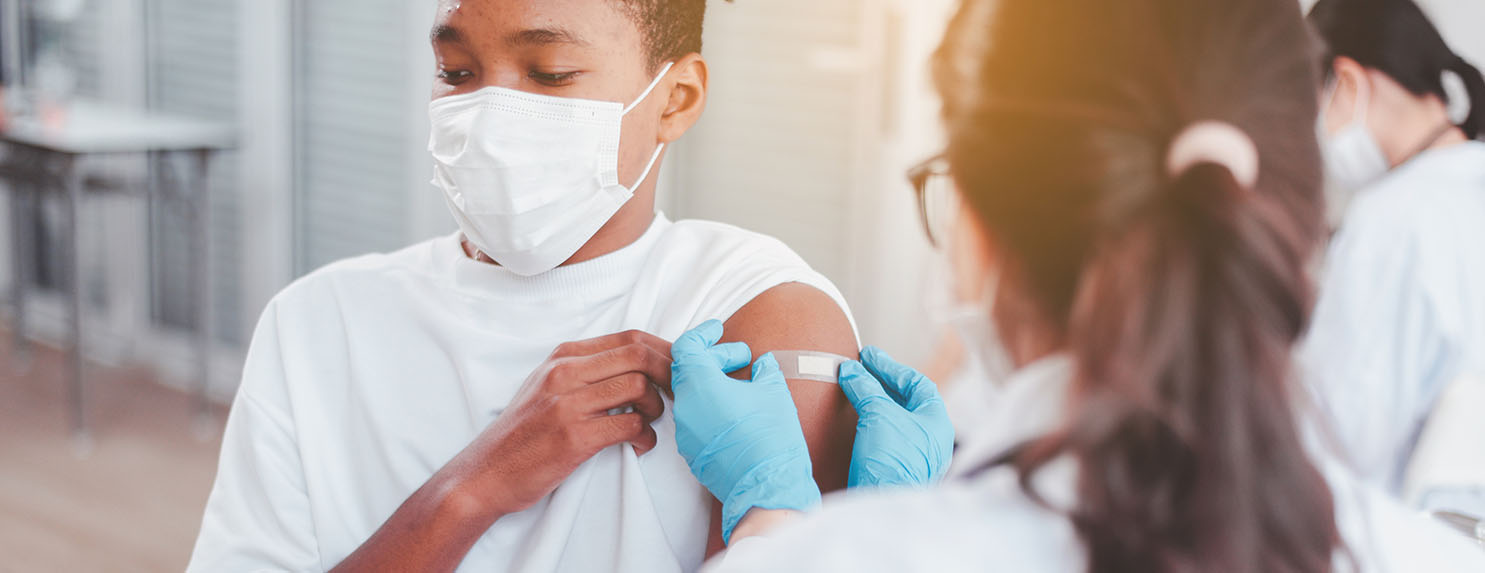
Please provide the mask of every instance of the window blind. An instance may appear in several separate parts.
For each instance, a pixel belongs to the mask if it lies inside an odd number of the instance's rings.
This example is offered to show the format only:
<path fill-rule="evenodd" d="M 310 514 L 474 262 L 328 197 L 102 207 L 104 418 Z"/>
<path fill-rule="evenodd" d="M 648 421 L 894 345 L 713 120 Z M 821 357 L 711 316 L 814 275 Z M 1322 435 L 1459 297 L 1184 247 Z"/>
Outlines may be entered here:
<path fill-rule="evenodd" d="M 406 176 L 407 122 L 406 81 L 407 60 L 412 54 L 405 31 L 403 0 L 299 0 L 296 6 L 295 54 L 296 174 L 297 187 L 295 191 L 296 271 L 302 274 L 344 257 L 399 248 L 406 244 L 408 233 Z"/>

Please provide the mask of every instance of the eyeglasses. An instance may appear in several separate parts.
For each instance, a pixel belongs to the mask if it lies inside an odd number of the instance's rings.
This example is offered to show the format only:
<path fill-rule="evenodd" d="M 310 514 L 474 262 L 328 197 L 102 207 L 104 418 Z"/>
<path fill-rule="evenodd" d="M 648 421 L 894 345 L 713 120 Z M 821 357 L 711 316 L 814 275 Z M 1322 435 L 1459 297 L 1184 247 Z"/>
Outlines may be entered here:
<path fill-rule="evenodd" d="M 951 177 L 947 157 L 941 153 L 918 164 L 908 170 L 907 177 L 915 193 L 922 223 L 931 245 L 937 248 L 948 244 L 948 233 L 956 217 L 959 204 L 959 198 Z"/>

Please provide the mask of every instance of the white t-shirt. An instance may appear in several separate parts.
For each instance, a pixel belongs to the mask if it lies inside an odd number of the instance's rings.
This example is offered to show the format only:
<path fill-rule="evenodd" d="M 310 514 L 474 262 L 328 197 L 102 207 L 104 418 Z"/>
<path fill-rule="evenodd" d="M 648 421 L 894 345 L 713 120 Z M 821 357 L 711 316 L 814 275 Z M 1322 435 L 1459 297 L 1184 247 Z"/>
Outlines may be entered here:
<path fill-rule="evenodd" d="M 818 288 L 847 308 L 835 287 L 778 240 L 721 224 L 696 221 L 669 222 L 661 214 L 636 243 L 597 259 L 528 278 L 464 257 L 456 233 L 389 254 L 370 255 L 333 264 L 296 282 L 273 299 L 259 322 L 227 427 L 218 471 L 189 571 L 326 570 L 353 552 L 419 487 L 497 417 L 532 370 L 559 344 L 637 328 L 670 340 L 706 319 L 725 319 L 768 288 L 794 281 Z M 709 527 L 710 495 L 694 479 L 674 445 L 674 423 L 669 410 L 655 425 L 659 440 L 655 450 L 639 458 L 628 444 L 608 448 L 578 468 L 554 493 L 528 510 L 501 518 L 469 551 L 460 571 L 693 571 L 701 564 Z"/>

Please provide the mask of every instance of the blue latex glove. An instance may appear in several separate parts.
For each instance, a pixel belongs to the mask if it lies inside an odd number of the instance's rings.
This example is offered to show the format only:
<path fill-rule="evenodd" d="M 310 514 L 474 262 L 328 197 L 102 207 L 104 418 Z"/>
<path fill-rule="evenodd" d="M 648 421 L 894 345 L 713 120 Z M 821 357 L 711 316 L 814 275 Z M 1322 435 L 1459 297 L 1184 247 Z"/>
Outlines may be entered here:
<path fill-rule="evenodd" d="M 950 464 L 955 430 L 933 382 L 919 372 L 897 362 L 880 349 L 868 347 L 862 351 L 862 362 L 844 362 L 839 369 L 840 385 L 859 415 L 847 487 L 902 486 L 926 485 L 941 479 Z"/>
<path fill-rule="evenodd" d="M 729 542 L 733 529 L 750 508 L 808 510 L 819 504 L 821 495 L 812 475 L 812 466 L 794 402 L 773 354 L 766 354 L 753 365 L 751 381 L 731 379 L 726 373 L 745 368 L 751 361 L 751 352 L 745 343 L 716 344 L 723 334 L 722 322 L 711 320 L 682 335 L 672 346 L 672 384 L 677 447 L 693 473 L 723 504 L 723 539 Z"/>

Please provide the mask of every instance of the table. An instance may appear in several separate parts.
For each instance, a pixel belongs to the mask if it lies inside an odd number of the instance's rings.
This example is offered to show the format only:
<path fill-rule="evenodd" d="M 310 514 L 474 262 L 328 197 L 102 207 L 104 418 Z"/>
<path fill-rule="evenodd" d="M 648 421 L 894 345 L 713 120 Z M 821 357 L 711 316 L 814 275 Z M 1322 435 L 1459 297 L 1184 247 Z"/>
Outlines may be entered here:
<path fill-rule="evenodd" d="M 5 152 L 0 161 L 0 176 L 10 183 L 11 194 L 14 325 L 13 336 L 18 352 L 26 351 L 26 291 L 30 281 L 26 214 L 43 193 L 61 193 L 64 198 L 65 228 L 63 253 L 68 322 L 67 406 L 74 439 L 85 447 L 91 441 L 86 409 L 83 351 L 84 324 L 78 216 L 88 193 L 128 193 L 132 185 L 89 171 L 86 158 L 104 156 L 143 155 L 168 175 L 173 154 L 187 154 L 195 173 L 157 186 L 143 185 L 145 192 L 137 195 L 178 202 L 186 207 L 192 235 L 190 268 L 197 333 L 195 396 L 198 428 L 210 423 L 209 395 L 211 306 L 209 246 L 210 218 L 208 171 L 213 153 L 235 147 L 236 131 L 228 124 L 148 112 L 123 106 L 80 100 L 67 105 L 56 124 L 48 124 L 34 117 L 14 118 L 0 136 Z"/>

